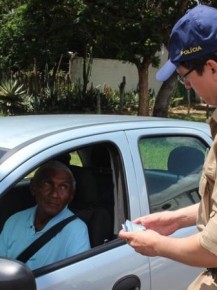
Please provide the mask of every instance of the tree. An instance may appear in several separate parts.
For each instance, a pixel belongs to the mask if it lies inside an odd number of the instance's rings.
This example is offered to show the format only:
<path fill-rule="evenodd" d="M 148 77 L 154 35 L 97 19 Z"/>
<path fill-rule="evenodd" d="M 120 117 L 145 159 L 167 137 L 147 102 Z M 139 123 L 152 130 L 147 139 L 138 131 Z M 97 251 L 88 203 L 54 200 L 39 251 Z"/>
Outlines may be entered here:
<path fill-rule="evenodd" d="M 53 77 L 58 68 L 60 60 L 64 59 L 68 51 L 76 52 L 85 59 L 95 57 L 100 57 L 113 58 L 130 62 L 136 65 L 138 71 L 139 85 L 139 115 L 149 115 L 148 69 L 150 65 L 158 66 L 160 58 L 156 56 L 156 52 L 160 51 L 163 43 L 167 43 L 171 28 L 177 20 L 187 8 L 195 4 L 196 0 L 189 1 L 185 0 L 164 0 L 160 1 L 156 0 L 77 0 L 30 0 L 23 5 L 22 0 L 14 2 L 18 5 L 16 9 L 11 9 L 10 2 L 6 0 L 5 1 L 11 10 L 7 15 L 5 13 L 1 23 L 3 28 L 0 32 L 0 55 L 4 57 L 5 63 L 16 68 L 30 68 L 34 63 L 38 69 L 42 70 L 46 64 L 53 69 Z M 4 1 L 0 0 L 0 4 Z M 87 85 L 88 79 L 85 82 Z"/>
<path fill-rule="evenodd" d="M 159 1 L 144 1 L 122 0 L 118 1 L 111 0 L 107 1 L 94 1 L 96 9 L 94 16 L 97 13 L 98 32 L 101 31 L 101 36 L 96 38 L 96 42 L 98 46 L 94 46 L 94 52 L 96 56 L 104 57 L 108 57 L 130 62 L 135 64 L 138 70 L 139 84 L 139 108 L 138 115 L 149 115 L 148 81 L 148 69 L 151 64 L 157 65 L 160 60 L 154 54 L 161 49 L 162 38 L 162 34 L 159 33 L 159 28 L 161 25 L 161 21 L 159 15 L 159 10 L 155 9 L 159 6 Z"/>
<path fill-rule="evenodd" d="M 183 1 L 165 0 L 161 1 L 137 0 L 121 0 L 117 1 L 113 0 L 94 0 L 92 1 L 84 1 L 87 7 L 83 11 L 82 17 L 79 19 L 79 23 L 84 31 L 88 31 L 89 36 L 85 41 L 91 40 L 92 49 L 94 56 L 103 57 L 108 57 L 130 62 L 135 64 L 138 70 L 138 74 L 139 82 L 138 86 L 139 90 L 139 115 L 149 115 L 149 101 L 148 78 L 148 70 L 150 65 L 158 66 L 160 58 L 156 56 L 156 53 L 161 50 L 162 44 L 167 42 L 171 28 L 183 11 L 195 3 L 195 1 Z M 86 23 L 86 30 L 83 29 Z"/>
<path fill-rule="evenodd" d="M 30 67 L 36 62 L 39 69 L 44 69 L 45 63 L 46 63 L 57 68 L 59 60 L 62 54 L 66 56 L 69 50 L 70 44 L 73 40 L 74 36 L 74 26 L 79 9 L 82 9 L 82 1 L 76 0 L 49 0 L 45 1 L 39 0 L 30 0 L 25 4 L 19 6 L 10 13 L 4 15 L 2 22 L 3 29 L 0 32 L 0 55 L 7 56 L 6 62 L 20 68 L 26 68 Z"/>
<path fill-rule="evenodd" d="M 56 99 L 55 83 L 56 75 L 65 58 L 67 61 L 67 67 L 68 69 L 69 53 L 71 44 L 74 38 L 74 26 L 80 10 L 83 6 L 82 1 L 78 0 L 49 0 L 45 1 L 39 0 L 30 0 L 23 5 L 18 5 L 18 7 L 5 14 L 2 21 L 3 28 L 0 32 L 0 54 L 2 58 L 0 62 L 12 72 L 19 70 L 31 70 L 35 73 L 40 72 L 45 83 L 46 81 L 46 72 L 49 71 L 49 88 L 51 98 L 54 104 Z"/>
<path fill-rule="evenodd" d="M 21 5 L 25 4 L 27 2 L 24 0 L 13 0 L 15 1 L 7 0 L 0 0 L 0 15 L 3 15 L 9 13 L 13 11 L 13 9 L 15 9 Z"/>

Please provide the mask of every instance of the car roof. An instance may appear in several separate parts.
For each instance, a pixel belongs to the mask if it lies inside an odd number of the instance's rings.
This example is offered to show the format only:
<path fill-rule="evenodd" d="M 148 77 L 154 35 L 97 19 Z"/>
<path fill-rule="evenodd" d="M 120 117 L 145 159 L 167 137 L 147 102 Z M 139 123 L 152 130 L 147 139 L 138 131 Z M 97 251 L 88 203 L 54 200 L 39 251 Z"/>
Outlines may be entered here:
<path fill-rule="evenodd" d="M 102 132 L 111 131 L 111 126 L 116 130 L 121 130 L 141 128 L 146 128 L 170 126 L 176 126 L 196 128 L 207 132 L 210 136 L 208 125 L 204 123 L 184 121 L 166 118 L 146 117 L 123 115 L 115 115 L 79 114 L 69 114 L 67 115 L 36 115 L 18 116 L 0 117 L 0 124 L 1 130 L 0 147 L 2 150 L 6 150 L 14 148 L 27 142 L 29 143 L 34 142 L 35 138 L 41 139 L 49 135 L 55 134 L 62 131 L 77 129 L 82 128 L 82 132 L 85 133 L 85 128 L 89 128 L 92 127 L 94 133 L 94 128 L 101 126 L 102 128 Z"/>
<path fill-rule="evenodd" d="M 0 120 L 1 135 L 0 142 L 0 180 L 2 180 L 12 172 L 16 175 L 15 168 L 19 168 L 19 172 L 26 171 L 25 161 L 32 167 L 32 163 L 36 162 L 34 165 L 40 164 L 41 156 L 50 156 L 47 151 L 54 152 L 54 148 L 59 145 L 63 148 L 65 147 L 60 144 L 73 140 L 85 137 L 90 137 L 94 135 L 123 131 L 146 129 L 151 130 L 150 132 L 155 129 L 160 132 L 159 128 L 172 128 L 180 132 L 189 132 L 194 129 L 194 133 L 198 131 L 207 136 L 210 136 L 209 126 L 204 123 L 191 122 L 166 118 L 147 117 L 120 115 L 78 114 L 69 114 L 67 115 L 37 115 L 15 116 L 1 117 Z M 43 153 L 37 158 L 39 152 Z M 34 157 L 36 158 L 34 162 Z"/>

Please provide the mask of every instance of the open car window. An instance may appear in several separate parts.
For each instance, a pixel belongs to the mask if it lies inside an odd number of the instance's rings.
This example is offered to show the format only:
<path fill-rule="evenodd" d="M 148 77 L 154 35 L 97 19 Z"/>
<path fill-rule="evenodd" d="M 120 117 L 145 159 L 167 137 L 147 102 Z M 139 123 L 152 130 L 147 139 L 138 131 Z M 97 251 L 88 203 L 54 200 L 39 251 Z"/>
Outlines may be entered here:
<path fill-rule="evenodd" d="M 88 229 L 91 246 L 93 248 L 100 246 L 115 240 L 123 222 L 126 219 L 124 207 L 124 196 L 125 188 L 124 179 L 122 178 L 121 159 L 115 145 L 107 142 L 85 146 L 79 148 L 71 149 L 70 151 L 58 154 L 48 160 L 58 160 L 66 164 L 71 170 L 76 180 L 76 194 L 74 200 L 68 205 L 69 209 L 79 216 L 86 224 Z M 0 198 L 0 209 L 1 213 L 0 220 L 0 231 L 1 231 L 7 218 L 17 212 L 35 205 L 35 200 L 30 191 L 30 181 L 38 167 L 30 172 L 3 196 Z"/>

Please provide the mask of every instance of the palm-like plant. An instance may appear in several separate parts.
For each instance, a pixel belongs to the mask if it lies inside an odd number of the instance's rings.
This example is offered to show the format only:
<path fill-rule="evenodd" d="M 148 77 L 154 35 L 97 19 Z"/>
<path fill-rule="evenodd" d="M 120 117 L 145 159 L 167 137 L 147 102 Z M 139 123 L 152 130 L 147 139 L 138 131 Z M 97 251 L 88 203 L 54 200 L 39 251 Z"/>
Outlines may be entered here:
<path fill-rule="evenodd" d="M 25 95 L 26 95 L 26 91 L 23 89 L 23 85 L 24 84 L 20 85 L 17 80 L 9 80 L 7 81 L 6 81 L 0 85 L 0 103 L 2 107 L 2 110 L 4 114 L 14 114 L 22 108 L 23 104 L 23 100 Z"/>

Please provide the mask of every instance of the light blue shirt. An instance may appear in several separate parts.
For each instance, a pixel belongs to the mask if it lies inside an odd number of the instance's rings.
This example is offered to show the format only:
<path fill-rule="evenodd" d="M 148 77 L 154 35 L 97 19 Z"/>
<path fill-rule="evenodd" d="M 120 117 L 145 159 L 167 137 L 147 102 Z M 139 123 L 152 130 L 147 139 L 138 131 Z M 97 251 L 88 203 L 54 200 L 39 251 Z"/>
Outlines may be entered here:
<path fill-rule="evenodd" d="M 14 214 L 7 220 L 0 235 L 0 256 L 12 258 L 15 258 L 34 241 L 55 224 L 73 214 L 66 206 L 60 213 L 50 220 L 42 230 L 37 232 L 35 230 L 34 224 L 35 214 L 37 206 L 19 212 Z M 26 264 L 32 270 L 55 262 L 90 249 L 90 245 L 88 231 L 86 224 L 78 218 L 67 224 L 61 231 L 29 259 Z"/>

